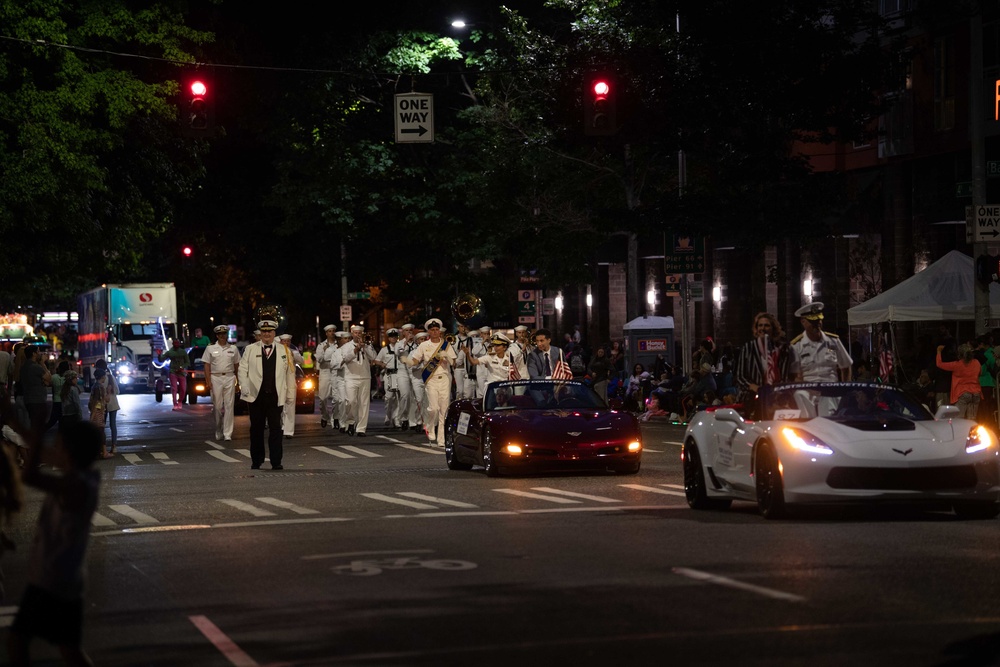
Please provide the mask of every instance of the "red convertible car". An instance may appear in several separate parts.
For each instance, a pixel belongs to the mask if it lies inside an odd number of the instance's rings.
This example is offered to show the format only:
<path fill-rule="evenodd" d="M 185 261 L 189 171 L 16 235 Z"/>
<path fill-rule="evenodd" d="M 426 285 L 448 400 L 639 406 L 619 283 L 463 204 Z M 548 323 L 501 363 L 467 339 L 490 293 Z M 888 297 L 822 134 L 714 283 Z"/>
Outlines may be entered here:
<path fill-rule="evenodd" d="M 608 470 L 629 474 L 638 473 L 641 464 L 642 444 L 639 422 L 631 413 L 606 408 L 593 390 L 580 381 L 544 380 L 519 380 L 490 383 L 482 400 L 458 400 L 451 404 L 446 421 L 445 450 L 447 466 L 453 470 L 469 470 L 475 465 L 482 465 L 488 476 L 542 470 Z"/>

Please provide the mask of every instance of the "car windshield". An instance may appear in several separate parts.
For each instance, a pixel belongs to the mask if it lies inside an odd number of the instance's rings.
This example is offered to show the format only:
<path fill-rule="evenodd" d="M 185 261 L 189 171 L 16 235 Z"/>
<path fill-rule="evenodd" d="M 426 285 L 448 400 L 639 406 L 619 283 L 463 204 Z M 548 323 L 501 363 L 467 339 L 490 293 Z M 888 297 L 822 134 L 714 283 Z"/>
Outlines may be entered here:
<path fill-rule="evenodd" d="M 485 410 L 583 408 L 596 409 L 605 407 L 593 390 L 581 382 L 571 381 L 536 380 L 522 380 L 518 381 L 498 382 L 489 384 L 484 401 Z"/>
<path fill-rule="evenodd" d="M 205 351 L 205 347 L 191 347 L 188 352 L 191 365 L 191 368 L 195 370 L 199 370 L 203 368 L 204 364 L 202 360 Z"/>
<path fill-rule="evenodd" d="M 828 418 L 836 421 L 879 420 L 895 417 L 916 421 L 933 420 L 933 415 L 913 396 L 895 387 L 874 384 L 846 382 L 842 383 L 804 383 L 772 387 L 761 395 L 763 420 L 806 420 L 818 417 Z"/>

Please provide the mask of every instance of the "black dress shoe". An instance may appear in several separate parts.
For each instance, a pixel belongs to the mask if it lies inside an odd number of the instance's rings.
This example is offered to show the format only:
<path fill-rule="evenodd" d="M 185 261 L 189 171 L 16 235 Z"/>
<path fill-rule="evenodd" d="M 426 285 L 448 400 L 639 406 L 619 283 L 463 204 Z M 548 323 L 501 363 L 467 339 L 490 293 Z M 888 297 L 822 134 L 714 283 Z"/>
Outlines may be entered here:
<path fill-rule="evenodd" d="M 337 429 L 341 429 L 340 428 L 339 420 L 334 419 L 336 420 L 333 420 L 333 428 Z"/>
<path fill-rule="evenodd" d="M 328 424 L 328 421 L 324 419 L 321 419 L 321 428 L 326 428 Z"/>
<path fill-rule="evenodd" d="M 292 439 L 293 437 L 293 435 L 289 434 L 284 435 L 284 437 L 288 439 Z"/>
<path fill-rule="evenodd" d="M 347 431 L 348 435 L 353 436 L 355 435 L 355 425 L 352 424 L 348 426 Z"/>
<path fill-rule="evenodd" d="M 251 467 L 252 470 L 257 470 L 261 468 L 261 465 L 259 464 L 252 464 Z"/>
<path fill-rule="evenodd" d="M 356 433 L 357 437 L 366 437 L 366 433 L 364 432 L 358 432 Z"/>
<path fill-rule="evenodd" d="M 419 424 L 413 427 L 413 431 L 418 433 L 423 431 L 424 430 L 423 425 Z"/>
<path fill-rule="evenodd" d="M 272 465 L 272 470 L 283 470 L 283 466 L 279 464 L 277 465 Z"/>
<path fill-rule="evenodd" d="M 409 428 L 409 424 L 408 420 L 403 420 L 401 424 L 400 429 L 402 431 L 407 431 Z"/>

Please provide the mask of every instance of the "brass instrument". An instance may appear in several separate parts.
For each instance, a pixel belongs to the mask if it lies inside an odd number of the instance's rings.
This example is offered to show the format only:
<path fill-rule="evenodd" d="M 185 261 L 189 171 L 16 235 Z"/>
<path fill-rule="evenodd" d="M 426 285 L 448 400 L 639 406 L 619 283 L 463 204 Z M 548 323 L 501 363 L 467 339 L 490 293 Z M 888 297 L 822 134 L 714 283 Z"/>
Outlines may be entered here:
<path fill-rule="evenodd" d="M 274 303 L 266 303 L 257 307 L 254 312 L 254 325 L 261 320 L 269 319 L 275 321 L 277 325 L 276 335 L 283 333 L 287 324 L 287 318 L 285 310 L 282 305 Z"/>
<path fill-rule="evenodd" d="M 474 294 L 468 293 L 460 296 L 453 300 L 451 307 L 452 313 L 459 323 L 466 324 L 481 314 L 482 306 L 482 300 Z"/>
<path fill-rule="evenodd" d="M 454 346 L 456 342 L 456 338 L 454 334 L 449 333 L 445 335 L 445 340 L 450 344 L 448 345 Z"/>
<path fill-rule="evenodd" d="M 371 333 L 366 332 L 363 337 L 363 341 L 364 345 L 373 345 L 374 341 L 374 339 Z"/>

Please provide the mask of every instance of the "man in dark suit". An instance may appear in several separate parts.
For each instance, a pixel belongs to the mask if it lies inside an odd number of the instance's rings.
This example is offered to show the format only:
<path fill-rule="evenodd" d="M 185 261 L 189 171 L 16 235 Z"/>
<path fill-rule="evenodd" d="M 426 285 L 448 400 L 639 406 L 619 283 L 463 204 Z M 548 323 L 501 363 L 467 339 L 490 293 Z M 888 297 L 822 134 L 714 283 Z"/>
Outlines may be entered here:
<path fill-rule="evenodd" d="M 534 338 L 535 346 L 528 355 L 527 364 L 528 375 L 532 379 L 550 379 L 556 369 L 556 365 L 562 358 L 562 352 L 560 348 L 551 345 L 551 335 L 549 331 L 543 328 L 536 331 Z"/>
<path fill-rule="evenodd" d="M 282 470 L 282 410 L 287 401 L 294 403 L 296 387 L 295 378 L 295 368 L 291 353 L 287 346 L 275 343 L 276 321 L 264 320 L 257 325 L 262 334 L 260 340 L 247 346 L 239 366 L 239 381 L 241 392 L 241 399 L 247 401 L 250 420 L 250 448 L 252 469 L 260 469 L 264 459 L 264 435 L 265 423 L 269 431 L 268 446 L 272 470 Z"/>

